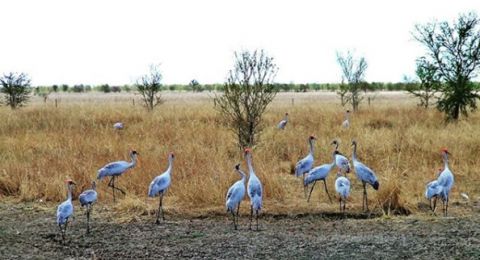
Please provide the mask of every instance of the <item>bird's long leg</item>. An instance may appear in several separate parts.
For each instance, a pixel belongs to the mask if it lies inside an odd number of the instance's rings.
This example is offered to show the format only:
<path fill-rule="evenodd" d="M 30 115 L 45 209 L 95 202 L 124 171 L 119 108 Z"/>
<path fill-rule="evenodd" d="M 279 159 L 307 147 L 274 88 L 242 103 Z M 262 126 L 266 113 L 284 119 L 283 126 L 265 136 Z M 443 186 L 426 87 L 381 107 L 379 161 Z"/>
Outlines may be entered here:
<path fill-rule="evenodd" d="M 256 212 L 256 230 L 259 231 L 259 222 L 258 224 L 259 213 L 257 209 Z"/>
<path fill-rule="evenodd" d="M 114 182 L 113 180 L 113 188 L 119 191 L 124 195 L 126 195 L 125 191 L 117 187 L 115 187 Z M 115 176 L 113 177 L 117 177 L 119 176 Z"/>
<path fill-rule="evenodd" d="M 238 226 L 239 213 L 240 203 L 239 201 L 237 208 L 236 217 L 236 222 Z"/>
<path fill-rule="evenodd" d="M 86 211 L 87 217 L 87 234 L 91 233 L 90 232 L 89 222 L 90 216 L 91 205 L 89 205 L 91 204 L 87 205 L 87 213 Z"/>
<path fill-rule="evenodd" d="M 343 213 L 345 213 L 346 207 L 346 198 L 343 198 Z"/>
<path fill-rule="evenodd" d="M 67 218 L 64 225 L 64 229 L 62 235 L 63 244 L 65 244 L 66 230 L 67 230 L 68 222 L 69 219 Z"/>
<path fill-rule="evenodd" d="M 156 216 L 156 222 L 154 223 L 159 224 L 160 224 L 159 218 L 162 205 L 162 196 L 160 193 L 159 198 L 159 206 Z"/>
<path fill-rule="evenodd" d="M 235 218 L 235 213 L 233 209 L 231 212 L 232 213 L 232 217 L 233 221 L 234 229 L 237 230 L 237 226 Z"/>
<path fill-rule="evenodd" d="M 362 182 L 363 186 L 364 194 L 363 192 L 362 207 L 363 211 L 365 211 L 365 205 L 366 193 L 367 195 L 366 190 L 366 183 L 364 182 Z"/>
<path fill-rule="evenodd" d="M 314 181 L 314 182 L 309 193 L 307 200 L 307 202 L 309 202 L 311 195 L 312 192 L 317 181 Z"/>
<path fill-rule="evenodd" d="M 339 210 L 342 211 L 342 198 L 343 197 L 339 196 Z"/>
<path fill-rule="evenodd" d="M 163 198 L 164 194 L 163 191 L 161 197 L 160 201 L 160 205 L 162 220 L 165 221 L 164 215 L 163 204 Z"/>
<path fill-rule="evenodd" d="M 445 209 L 445 217 L 447 217 L 448 213 L 448 205 L 449 199 L 448 194 L 446 198 Z"/>
<path fill-rule="evenodd" d="M 303 177 L 301 181 L 301 185 L 303 186 L 304 192 L 304 198 L 308 197 L 307 196 L 307 186 L 304 185 L 305 178 L 305 174 L 303 174 L 302 177 Z"/>
<path fill-rule="evenodd" d="M 332 200 L 330 195 L 329 194 L 326 183 L 326 179 L 323 179 L 325 190 L 328 196 L 330 203 L 332 203 Z"/>
<path fill-rule="evenodd" d="M 365 193 L 365 197 L 366 211 L 368 212 L 369 211 L 368 204 L 368 197 L 366 188 L 366 184 L 365 186 L 365 191 L 364 189 Z"/>
<path fill-rule="evenodd" d="M 114 180 L 115 176 L 112 176 L 110 181 L 108 185 L 108 186 L 112 187 L 113 202 L 115 203 L 115 193 Z"/>
<path fill-rule="evenodd" d="M 433 204 L 432 211 L 433 209 L 433 214 L 436 215 L 435 211 L 436 211 L 437 196 L 436 195 L 433 199 Z"/>
<path fill-rule="evenodd" d="M 251 227 L 253 216 L 253 205 L 251 205 L 251 209 L 250 220 L 249 228 L 251 231 Z"/>
<path fill-rule="evenodd" d="M 62 245 L 64 242 L 64 234 L 62 224 L 58 224 L 58 226 L 60 230 L 62 238 Z"/>

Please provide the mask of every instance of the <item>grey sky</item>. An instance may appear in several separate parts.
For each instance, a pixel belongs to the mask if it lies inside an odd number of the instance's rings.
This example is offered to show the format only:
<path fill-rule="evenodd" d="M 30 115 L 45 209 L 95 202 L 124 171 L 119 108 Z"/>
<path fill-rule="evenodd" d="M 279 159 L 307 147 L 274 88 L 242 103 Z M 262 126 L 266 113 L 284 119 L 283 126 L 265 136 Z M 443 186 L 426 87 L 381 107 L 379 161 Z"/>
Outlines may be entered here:
<path fill-rule="evenodd" d="M 132 84 L 138 76 L 147 72 L 150 64 L 160 62 L 165 84 L 175 83 L 186 84 L 195 77 L 200 83 L 223 82 L 233 62 L 234 50 L 262 48 L 274 57 L 280 69 L 277 78 L 277 82 L 340 82 L 340 74 L 335 55 L 336 51 L 356 50 L 356 54 L 365 56 L 369 65 L 366 77 L 368 81 L 398 82 L 402 80 L 403 75 L 413 75 L 415 58 L 423 54 L 423 48 L 412 39 L 411 32 L 415 23 L 424 23 L 435 19 L 452 21 L 460 13 L 473 10 L 480 13 L 480 1 L 457 0 L 377 1 L 370 0 L 310 1 L 303 0 L 289 1 L 244 0 L 240 1 L 219 0 L 111 1 L 66 1 L 4 0 L 0 2 L 2 37 L 0 44 L 0 73 L 15 71 L 27 72 L 32 76 L 33 84 Z"/>

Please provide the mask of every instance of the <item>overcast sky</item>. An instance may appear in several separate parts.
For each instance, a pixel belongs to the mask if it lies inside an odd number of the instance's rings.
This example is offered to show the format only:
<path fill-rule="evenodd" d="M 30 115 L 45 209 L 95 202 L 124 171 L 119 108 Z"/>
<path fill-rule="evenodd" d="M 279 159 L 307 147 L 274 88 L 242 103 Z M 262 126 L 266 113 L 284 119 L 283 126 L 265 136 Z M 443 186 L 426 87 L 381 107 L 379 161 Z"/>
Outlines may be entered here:
<path fill-rule="evenodd" d="M 434 19 L 451 21 L 461 13 L 473 10 L 480 14 L 480 0 L 402 0 L 396 1 L 350 0 L 320 1 L 294 0 L 290 1 L 242 0 L 213 0 L 113 1 L 91 0 L 74 1 L 64 0 L 0 0 L 0 73 L 15 71 L 29 73 L 34 85 L 67 84 L 103 84 L 119 85 L 133 83 L 140 75 L 147 73 L 150 64 L 160 63 L 166 84 L 186 84 L 192 79 L 196 79 L 201 83 L 222 83 L 233 63 L 233 52 L 237 50 L 263 48 L 274 58 L 280 70 L 275 81 L 300 83 L 311 82 L 340 82 L 340 70 L 336 62 L 336 51 L 355 50 L 356 55 L 363 55 L 369 64 L 365 78 L 369 81 L 398 82 L 402 80 L 403 75 L 414 75 L 415 58 L 424 52 L 422 46 L 412 39 L 411 33 L 415 24 L 428 22 Z"/>

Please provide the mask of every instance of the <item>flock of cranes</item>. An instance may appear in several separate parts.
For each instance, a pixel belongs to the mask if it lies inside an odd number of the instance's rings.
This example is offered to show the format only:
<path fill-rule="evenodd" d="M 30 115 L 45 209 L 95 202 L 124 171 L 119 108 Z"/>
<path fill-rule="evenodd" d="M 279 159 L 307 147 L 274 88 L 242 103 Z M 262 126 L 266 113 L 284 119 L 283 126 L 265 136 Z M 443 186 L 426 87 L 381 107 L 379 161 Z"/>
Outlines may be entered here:
<path fill-rule="evenodd" d="M 338 151 L 339 143 L 336 139 L 330 144 L 336 147 L 332 150 L 332 161 L 314 168 L 314 143 L 317 137 L 310 135 L 307 140 L 309 152 L 305 157 L 297 162 L 295 166 L 295 177 L 302 177 L 302 186 L 308 203 L 317 181 L 323 181 L 326 194 L 331 202 L 332 200 L 327 188 L 326 179 L 331 171 L 336 167 L 337 173 L 335 183 L 335 189 L 339 199 L 339 210 L 345 213 L 346 201 L 350 194 L 351 183 L 346 175 L 352 171 L 349 159 Z M 247 193 L 250 200 L 250 216 L 249 229 L 251 229 L 254 215 L 256 220 L 256 229 L 259 230 L 258 219 L 262 208 L 263 192 L 262 183 L 255 173 L 252 163 L 252 152 L 250 148 L 245 148 L 244 155 L 248 168 L 248 183 L 246 173 L 240 169 L 240 164 L 235 165 L 235 171 L 240 175 L 241 179 L 235 182 L 228 190 L 226 197 L 226 207 L 227 213 L 231 213 L 234 229 L 238 229 L 238 221 L 241 203 Z M 427 184 L 425 196 L 430 202 L 431 209 L 435 214 L 437 198 L 443 202 L 443 212 L 447 217 L 449 194 L 454 183 L 453 174 L 448 165 L 448 150 L 443 147 L 442 152 L 444 163 L 444 168 L 439 170 L 437 179 Z M 160 224 L 160 217 L 164 220 L 162 201 L 165 194 L 171 184 L 171 176 L 173 168 L 174 153 L 169 153 L 167 170 L 153 179 L 148 188 L 148 197 L 159 197 L 159 204 L 155 223 Z M 353 168 L 357 178 L 362 183 L 363 189 L 362 209 L 368 211 L 367 185 L 372 186 L 375 191 L 379 189 L 380 184 L 373 170 L 368 167 L 357 159 L 357 142 L 352 140 L 353 151 L 352 158 Z M 137 165 L 137 151 L 130 151 L 131 162 L 118 161 L 107 164 L 98 170 L 97 179 L 101 180 L 107 177 L 111 177 L 107 187 L 112 187 L 112 196 L 115 203 L 115 189 L 125 195 L 125 191 L 115 186 L 115 179 Z M 67 188 L 67 200 L 61 203 L 57 209 L 57 223 L 64 243 L 65 235 L 69 219 L 73 216 L 74 208 L 72 201 L 72 190 L 75 183 L 69 179 L 65 181 Z M 97 201 L 96 182 L 92 181 L 92 188 L 81 193 L 79 199 L 81 206 L 86 207 L 87 227 L 87 235 L 90 231 L 90 216 L 93 204 Z M 277 125 L 278 129 L 285 130 L 288 120 L 288 113 L 285 113 L 284 119 Z M 347 109 L 345 119 L 342 123 L 343 128 L 350 127 L 349 117 L 350 113 Z M 113 125 L 116 130 L 124 129 L 123 123 L 118 122 Z M 307 198 L 308 185 L 311 185 L 310 191 Z"/>

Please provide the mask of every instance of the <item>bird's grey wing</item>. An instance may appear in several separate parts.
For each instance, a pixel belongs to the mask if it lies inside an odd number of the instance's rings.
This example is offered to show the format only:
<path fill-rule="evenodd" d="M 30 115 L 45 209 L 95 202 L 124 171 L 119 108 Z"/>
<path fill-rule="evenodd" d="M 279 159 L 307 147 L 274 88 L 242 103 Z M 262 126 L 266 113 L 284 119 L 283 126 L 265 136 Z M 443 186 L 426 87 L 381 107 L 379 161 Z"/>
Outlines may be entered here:
<path fill-rule="evenodd" d="M 59 207 L 57 211 L 57 213 L 60 213 L 63 217 L 70 215 L 73 211 L 73 209 L 72 204 L 63 202 Z"/>
<path fill-rule="evenodd" d="M 361 163 L 360 162 L 356 170 L 358 170 L 363 177 L 367 179 L 366 180 L 373 183 L 378 180 L 374 172 L 369 168 L 365 165 Z"/>
<path fill-rule="evenodd" d="M 252 197 L 256 195 L 257 196 L 262 196 L 262 188 L 260 183 L 256 182 L 252 184 L 249 190 L 250 196 Z"/>
<path fill-rule="evenodd" d="M 124 166 L 127 163 L 123 161 L 119 161 L 117 162 L 113 162 L 106 165 L 103 167 L 110 170 Z"/>

